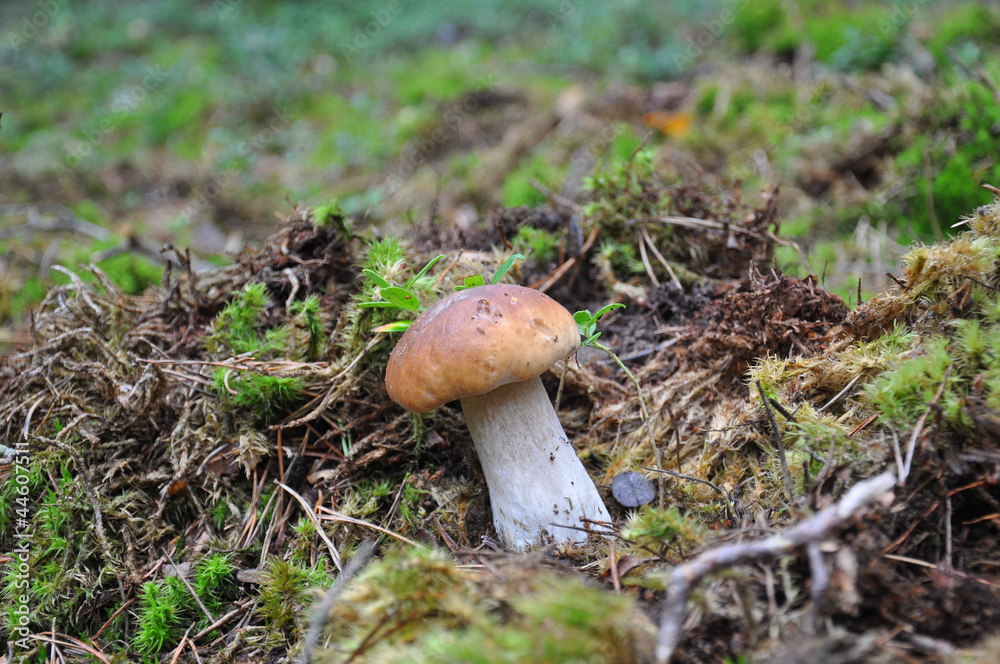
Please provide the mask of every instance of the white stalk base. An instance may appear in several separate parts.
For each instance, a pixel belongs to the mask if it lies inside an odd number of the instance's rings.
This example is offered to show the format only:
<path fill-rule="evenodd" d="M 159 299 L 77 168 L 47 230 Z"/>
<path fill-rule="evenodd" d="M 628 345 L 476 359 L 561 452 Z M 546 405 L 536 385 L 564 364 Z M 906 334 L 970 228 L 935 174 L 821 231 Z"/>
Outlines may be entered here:
<path fill-rule="evenodd" d="M 569 442 L 539 378 L 504 385 L 484 395 L 462 398 L 461 403 L 488 486 L 496 530 L 506 550 L 523 551 L 545 541 L 570 541 L 580 543 L 586 541 L 589 533 L 559 526 L 590 527 L 581 518 L 610 522 L 610 516 L 593 482 Z"/>

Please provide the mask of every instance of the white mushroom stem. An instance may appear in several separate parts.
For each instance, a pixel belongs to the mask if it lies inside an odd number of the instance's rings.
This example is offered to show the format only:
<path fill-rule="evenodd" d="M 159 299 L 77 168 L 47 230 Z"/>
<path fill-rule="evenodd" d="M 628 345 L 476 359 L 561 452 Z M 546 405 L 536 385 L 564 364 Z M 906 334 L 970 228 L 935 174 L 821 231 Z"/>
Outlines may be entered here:
<path fill-rule="evenodd" d="M 521 551 L 547 540 L 584 542 L 589 533 L 559 526 L 588 527 L 581 518 L 610 522 L 610 516 L 593 482 L 569 442 L 539 378 L 504 385 L 484 395 L 462 398 L 461 403 L 488 486 L 496 531 L 507 550 Z"/>

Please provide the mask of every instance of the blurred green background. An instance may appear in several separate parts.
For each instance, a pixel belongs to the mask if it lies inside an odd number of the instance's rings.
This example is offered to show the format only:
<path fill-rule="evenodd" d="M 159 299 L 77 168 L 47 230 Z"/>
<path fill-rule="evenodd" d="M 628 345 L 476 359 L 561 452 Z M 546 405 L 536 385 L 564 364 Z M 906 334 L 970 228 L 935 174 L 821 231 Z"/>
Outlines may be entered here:
<path fill-rule="evenodd" d="M 348 212 L 399 230 L 408 223 L 466 224 L 496 205 L 541 205 L 546 199 L 531 182 L 579 200 L 581 179 L 599 163 L 625 159 L 645 138 L 666 180 L 700 180 L 708 186 L 739 187 L 751 203 L 765 187 L 780 186 L 784 230 L 805 246 L 814 270 L 826 265 L 832 288 L 851 293 L 860 277 L 866 293 L 879 290 L 902 244 L 947 234 L 960 216 L 991 199 L 981 183 L 1000 184 L 1000 111 L 996 82 L 1000 80 L 1000 8 L 994 3 L 928 1 L 833 3 L 804 0 L 641 2 L 455 2 L 395 0 L 359 3 L 160 0 L 133 2 L 43 0 L 6 4 L 0 36 L 0 319 L 6 340 L 17 339 L 16 324 L 59 275 L 50 266 L 97 262 L 131 292 L 139 292 L 163 270 L 157 249 L 165 242 L 192 246 L 199 261 L 214 262 L 271 232 L 291 201 L 318 204 L 337 199 Z M 786 271 L 800 270 L 794 250 L 779 256 Z"/>

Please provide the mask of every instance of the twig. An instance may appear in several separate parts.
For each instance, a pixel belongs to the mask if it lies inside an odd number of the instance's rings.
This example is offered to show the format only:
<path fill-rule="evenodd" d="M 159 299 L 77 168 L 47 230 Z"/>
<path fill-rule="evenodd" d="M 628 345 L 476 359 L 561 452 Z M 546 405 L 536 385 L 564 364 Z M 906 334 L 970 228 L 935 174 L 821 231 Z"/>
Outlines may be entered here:
<path fill-rule="evenodd" d="M 940 385 L 932 400 L 928 405 L 918 421 L 914 429 L 909 442 L 904 462 L 904 467 L 899 480 L 900 484 L 904 485 L 911 468 L 916 442 L 919 437 L 927 417 L 940 398 L 950 375 L 953 365 L 949 365 L 946 370 Z"/>
<path fill-rule="evenodd" d="M 808 543 L 822 541 L 839 529 L 864 508 L 890 491 L 897 480 L 892 472 L 887 472 L 855 484 L 840 501 L 783 532 L 763 540 L 726 545 L 705 551 L 689 561 L 674 568 L 662 610 L 656 649 L 657 664 L 668 664 L 680 640 L 689 596 L 694 586 L 705 576 L 741 563 L 772 560 Z"/>
<path fill-rule="evenodd" d="M 177 661 L 186 643 L 190 632 L 194 625 L 192 624 L 186 631 L 182 637 L 176 648 L 173 656 L 170 661 L 170 664 L 176 664 Z"/>
<path fill-rule="evenodd" d="M 640 234 L 638 241 L 641 261 L 650 280 L 654 288 L 659 288 L 660 283 L 656 276 L 648 259 L 645 242 L 642 236 Z"/>
<path fill-rule="evenodd" d="M 321 505 L 317 508 L 325 514 L 321 519 L 331 521 L 349 523 L 366 527 L 383 533 L 412 546 L 417 546 L 416 542 L 399 534 L 385 528 L 357 518 L 351 517 Z"/>
<path fill-rule="evenodd" d="M 374 550 L 374 544 L 373 540 L 367 540 L 359 549 L 347 564 L 335 585 L 327 589 L 323 599 L 313 610 L 308 630 L 303 641 L 303 649 L 297 660 L 298 664 L 309 664 L 327 618 L 337 599 L 352 578 L 367 562 Z"/>
<path fill-rule="evenodd" d="M 583 208 L 576 202 L 555 193 L 550 190 L 533 178 L 529 178 L 528 183 L 535 189 L 544 195 L 554 206 L 563 208 L 575 214 L 582 214 Z"/>
<path fill-rule="evenodd" d="M 819 542 L 813 541 L 806 544 L 806 550 L 812 575 L 812 584 L 810 593 L 813 604 L 811 618 L 813 635 L 817 634 L 820 626 L 823 613 L 823 598 L 830 581 L 830 574 L 825 564 Z"/>
<path fill-rule="evenodd" d="M 777 425 L 776 420 L 770 406 L 769 401 L 762 387 L 761 383 L 758 379 L 755 383 L 765 409 L 766 414 L 772 431 L 772 439 L 778 451 L 782 474 L 786 492 L 790 503 L 794 500 L 793 486 L 787 463 L 787 459 L 781 433 Z"/>
<path fill-rule="evenodd" d="M 322 525 L 314 513 L 313 509 L 302 496 L 285 484 L 281 482 L 276 482 L 277 485 L 287 492 L 299 502 L 308 518 L 312 521 L 316 528 L 319 535 L 326 545 L 330 553 L 332 560 L 339 571 L 343 572 L 340 556 L 332 542 L 326 534 Z"/>
<path fill-rule="evenodd" d="M 609 552 L 609 569 L 615 591 L 619 594 L 621 591 L 620 571 L 619 571 L 615 541 L 612 539 L 610 543 Z"/>
<path fill-rule="evenodd" d="M 817 413 L 822 412 L 836 403 L 848 393 L 856 384 L 862 376 L 862 374 L 858 374 L 839 392 L 825 404 L 816 411 Z"/>
<path fill-rule="evenodd" d="M 90 641 L 96 641 L 102 635 L 115 619 L 123 613 L 136 599 L 136 597 L 132 597 L 125 602 L 120 608 L 116 610 L 113 614 L 91 638 L 90 636 Z"/>
<path fill-rule="evenodd" d="M 215 618 L 209 611 L 188 581 L 173 560 L 169 552 L 164 547 L 163 551 L 173 568 L 176 575 L 183 583 L 195 600 L 197 604 L 211 623 L 215 622 Z"/>
<path fill-rule="evenodd" d="M 252 602 L 247 602 L 238 606 L 188 640 L 192 642 L 197 641 L 203 638 L 219 627 L 221 626 L 243 611 L 249 606 L 256 603 L 256 599 Z"/>
<path fill-rule="evenodd" d="M 670 265 L 656 247 L 649 235 L 645 226 L 642 226 L 641 230 L 643 237 L 654 255 L 661 264 L 666 270 L 670 276 L 676 288 L 682 291 L 683 287 L 681 283 Z"/>

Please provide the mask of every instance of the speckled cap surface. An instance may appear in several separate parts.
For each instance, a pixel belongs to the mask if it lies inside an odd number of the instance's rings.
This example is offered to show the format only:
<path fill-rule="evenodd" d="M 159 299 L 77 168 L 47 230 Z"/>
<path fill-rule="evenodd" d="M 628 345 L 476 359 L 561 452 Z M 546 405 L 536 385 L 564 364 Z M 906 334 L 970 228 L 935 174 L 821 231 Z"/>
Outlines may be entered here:
<path fill-rule="evenodd" d="M 489 392 L 499 386 L 533 378 L 576 351 L 581 341 L 577 324 L 568 310 L 543 293 L 523 286 L 497 284 L 471 288 L 449 295 L 433 305 L 413 322 L 392 351 L 386 370 L 386 388 L 391 398 L 408 411 L 419 413 L 427 412 L 453 400 Z"/>

